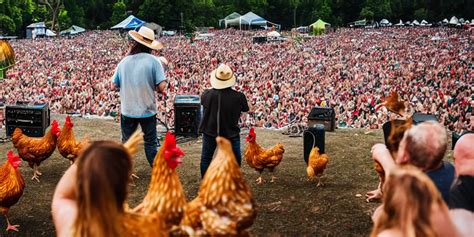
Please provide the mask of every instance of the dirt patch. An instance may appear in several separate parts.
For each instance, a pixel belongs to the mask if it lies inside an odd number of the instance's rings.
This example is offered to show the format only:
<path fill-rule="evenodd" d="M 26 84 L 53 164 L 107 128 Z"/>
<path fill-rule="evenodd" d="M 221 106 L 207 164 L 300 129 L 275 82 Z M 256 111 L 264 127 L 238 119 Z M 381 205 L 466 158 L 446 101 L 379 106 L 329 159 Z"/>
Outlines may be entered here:
<path fill-rule="evenodd" d="M 377 178 L 369 153 L 372 145 L 383 140 L 382 131 L 372 131 L 366 135 L 366 130 L 352 129 L 338 130 L 333 133 L 326 133 L 326 150 L 330 160 L 326 170 L 325 187 L 317 188 L 315 182 L 308 182 L 305 171 L 306 165 L 303 159 L 303 138 L 291 138 L 275 131 L 257 130 L 257 140 L 263 147 L 269 147 L 279 142 L 283 143 L 286 150 L 284 158 L 275 173 L 278 178 L 276 183 L 254 184 L 258 174 L 244 163 L 242 169 L 253 191 L 258 213 L 256 221 L 251 230 L 251 234 L 262 236 L 296 235 L 319 236 L 367 236 L 371 229 L 370 214 L 378 204 L 366 203 L 364 197 L 366 191 L 374 189 L 377 185 Z M 5 232 L 6 222 L 0 216 L 0 236 L 55 236 L 50 211 L 51 200 L 56 184 L 70 164 L 56 151 L 51 157 L 41 164 L 40 170 L 43 174 L 40 183 L 30 180 L 33 171 L 24 162 L 20 169 L 26 181 L 26 186 L 24 194 L 18 203 L 10 209 L 10 218 L 13 223 L 21 225 L 19 234 Z M 188 200 L 196 197 L 200 181 L 199 165 L 201 146 L 200 140 L 193 140 L 179 145 L 186 153 L 183 163 L 178 169 Z M 78 138 L 88 135 L 92 140 L 107 139 L 120 141 L 120 126 L 110 121 L 72 119 L 77 123 L 74 128 Z M 140 179 L 136 180 L 136 186 L 132 187 L 129 199 L 131 206 L 135 206 L 145 195 L 151 173 L 151 169 L 146 161 L 143 150 L 137 157 L 135 170 Z M 13 148 L 11 143 L 0 144 L 0 161 L 2 165 L 6 160 L 6 151 Z M 56 116 L 62 126 L 64 122 L 64 116 Z M 269 181 L 270 175 L 265 172 L 264 177 Z M 244 136 L 242 136 L 242 149 L 244 149 Z M 362 193 L 362 197 L 355 196 Z"/>

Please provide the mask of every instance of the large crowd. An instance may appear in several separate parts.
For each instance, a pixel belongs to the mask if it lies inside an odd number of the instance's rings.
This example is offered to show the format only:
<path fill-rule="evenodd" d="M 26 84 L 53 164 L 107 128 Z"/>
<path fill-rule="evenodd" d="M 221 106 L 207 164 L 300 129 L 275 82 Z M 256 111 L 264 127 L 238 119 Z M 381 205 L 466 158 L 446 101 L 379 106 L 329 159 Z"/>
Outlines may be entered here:
<path fill-rule="evenodd" d="M 440 122 L 451 130 L 459 132 L 468 128 L 473 106 L 473 81 L 472 32 L 467 30 L 444 28 L 387 28 L 383 29 L 342 29 L 317 37 L 297 37 L 284 41 L 257 44 L 252 41 L 253 32 L 233 30 L 216 31 L 213 37 L 197 41 L 191 41 L 183 36 L 165 37 L 160 38 L 165 47 L 159 54 L 169 59 L 166 73 L 169 80 L 168 97 L 159 99 L 158 117 L 169 125 L 173 124 L 173 110 L 174 96 L 178 94 L 201 94 L 209 86 L 209 73 L 220 63 L 229 63 L 236 73 L 238 80 L 235 89 L 245 93 L 251 105 L 251 112 L 241 118 L 241 126 L 254 126 L 270 128 L 281 128 L 294 121 L 306 124 L 308 112 L 315 106 L 329 106 L 335 109 L 338 127 L 378 128 L 392 116 L 386 109 L 374 110 L 391 91 L 397 91 L 407 103 L 409 111 L 435 114 Z M 15 40 L 10 42 L 15 51 L 17 64 L 7 72 L 7 79 L 0 83 L 0 103 L 7 104 L 23 101 L 36 103 L 49 102 L 53 113 L 91 115 L 102 117 L 117 117 L 120 111 L 118 93 L 112 89 L 111 77 L 118 62 L 127 54 L 128 42 L 126 35 L 113 31 L 91 31 L 72 38 L 52 38 L 32 40 Z"/>

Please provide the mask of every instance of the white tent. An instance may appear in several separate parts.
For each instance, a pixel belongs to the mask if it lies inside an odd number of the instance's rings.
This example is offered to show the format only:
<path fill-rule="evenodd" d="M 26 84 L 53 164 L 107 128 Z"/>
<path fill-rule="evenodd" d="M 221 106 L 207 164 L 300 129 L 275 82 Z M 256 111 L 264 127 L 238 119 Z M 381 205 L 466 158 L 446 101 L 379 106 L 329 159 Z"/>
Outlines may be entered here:
<path fill-rule="evenodd" d="M 420 23 L 416 20 L 415 20 L 411 23 L 416 26 L 420 25 Z"/>
<path fill-rule="evenodd" d="M 281 34 L 276 31 L 272 31 L 267 33 L 267 37 L 275 37 L 276 38 L 281 36 Z"/>
<path fill-rule="evenodd" d="M 46 36 L 51 37 L 57 36 L 55 35 L 57 34 L 52 31 L 48 29 L 46 31 Z"/>
<path fill-rule="evenodd" d="M 139 19 L 132 15 L 129 16 L 121 22 L 110 28 L 113 29 L 134 29 L 143 25 L 145 22 Z"/>
<path fill-rule="evenodd" d="M 407 21 L 406 20 L 405 25 L 412 26 L 414 25 L 409 21 Z"/>
<path fill-rule="evenodd" d="M 464 18 L 460 18 L 458 22 L 462 24 L 466 23 L 465 22 Z"/>
<path fill-rule="evenodd" d="M 454 16 L 450 19 L 449 24 L 455 25 L 459 24 L 459 23 L 458 19 Z"/>
<path fill-rule="evenodd" d="M 400 20 L 399 23 L 398 23 L 394 26 L 404 26 L 404 22 L 403 24 L 402 20 Z"/>
<path fill-rule="evenodd" d="M 470 24 L 473 25 L 474 25 L 474 19 L 472 19 Z"/>
<path fill-rule="evenodd" d="M 380 21 L 380 25 L 383 26 L 390 26 L 391 24 L 387 19 L 383 19 Z"/>
<path fill-rule="evenodd" d="M 442 22 L 446 24 L 450 22 L 445 18 Z"/>
<path fill-rule="evenodd" d="M 228 22 L 232 22 L 233 20 L 237 19 L 242 16 L 239 13 L 235 12 L 234 12 L 230 14 L 224 18 L 219 20 L 219 26 L 227 28 Z"/>
<path fill-rule="evenodd" d="M 60 32 L 60 35 L 75 35 L 80 33 L 85 32 L 85 29 L 81 27 L 74 25 L 73 25 L 68 29 Z"/>
<path fill-rule="evenodd" d="M 234 19 L 228 20 L 226 20 L 226 26 L 239 26 L 241 29 L 243 25 L 251 27 L 252 26 L 260 26 L 264 27 L 268 24 L 277 25 L 279 28 L 279 25 L 273 23 L 259 16 L 252 12 L 249 12 L 244 15 Z"/>

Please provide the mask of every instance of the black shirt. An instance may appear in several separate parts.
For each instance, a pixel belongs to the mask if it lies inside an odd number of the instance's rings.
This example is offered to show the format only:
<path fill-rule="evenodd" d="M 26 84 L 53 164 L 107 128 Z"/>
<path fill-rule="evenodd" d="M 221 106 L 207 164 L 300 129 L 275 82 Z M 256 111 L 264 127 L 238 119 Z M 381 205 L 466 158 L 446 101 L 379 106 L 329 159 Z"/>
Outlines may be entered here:
<path fill-rule="evenodd" d="M 450 191 L 450 195 L 449 206 L 450 209 L 455 209 L 459 208 L 468 210 L 474 213 L 474 176 L 462 175 L 458 177 Z"/>
<path fill-rule="evenodd" d="M 249 107 L 245 95 L 230 88 L 220 89 L 222 90 L 212 89 L 205 90 L 201 97 L 201 103 L 204 109 L 202 122 L 200 128 L 205 135 L 216 137 L 217 135 L 217 122 L 218 102 L 219 92 L 221 95 L 220 120 L 220 136 L 228 138 L 234 138 L 240 135 L 240 130 L 238 123 L 241 113 L 249 111 Z"/>

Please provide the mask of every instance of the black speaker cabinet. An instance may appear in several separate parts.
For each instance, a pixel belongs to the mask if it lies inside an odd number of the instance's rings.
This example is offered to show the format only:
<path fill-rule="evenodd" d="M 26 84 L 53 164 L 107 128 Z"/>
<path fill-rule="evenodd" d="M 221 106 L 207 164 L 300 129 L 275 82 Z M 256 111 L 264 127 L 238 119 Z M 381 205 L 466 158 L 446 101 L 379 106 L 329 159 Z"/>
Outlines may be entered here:
<path fill-rule="evenodd" d="M 320 154 L 326 153 L 325 152 L 325 129 L 323 125 L 317 125 L 314 127 L 310 127 L 306 130 L 305 130 L 303 134 L 304 146 L 304 159 L 307 164 L 308 162 L 309 155 L 311 151 L 311 149 L 316 145 L 319 149 Z"/>
<path fill-rule="evenodd" d="M 266 43 L 267 41 L 267 37 L 253 37 L 253 43 Z"/>
<path fill-rule="evenodd" d="M 324 125 L 325 131 L 331 131 L 331 132 L 335 130 L 335 112 L 333 108 L 325 107 L 314 107 L 310 112 L 308 116 L 308 127 L 313 127 L 317 124 L 321 124 Z"/>
<path fill-rule="evenodd" d="M 11 136 L 16 128 L 21 128 L 24 134 L 28 136 L 35 137 L 43 137 L 47 128 L 50 124 L 50 112 L 48 103 L 45 104 L 37 105 L 10 105 L 6 106 L 5 116 L 6 118 L 6 130 L 7 136 Z"/>
<path fill-rule="evenodd" d="M 177 95 L 175 99 L 174 105 L 175 117 L 175 134 L 183 136 L 191 136 L 198 137 L 198 131 L 201 118 L 201 110 L 200 97 L 196 95 Z"/>

